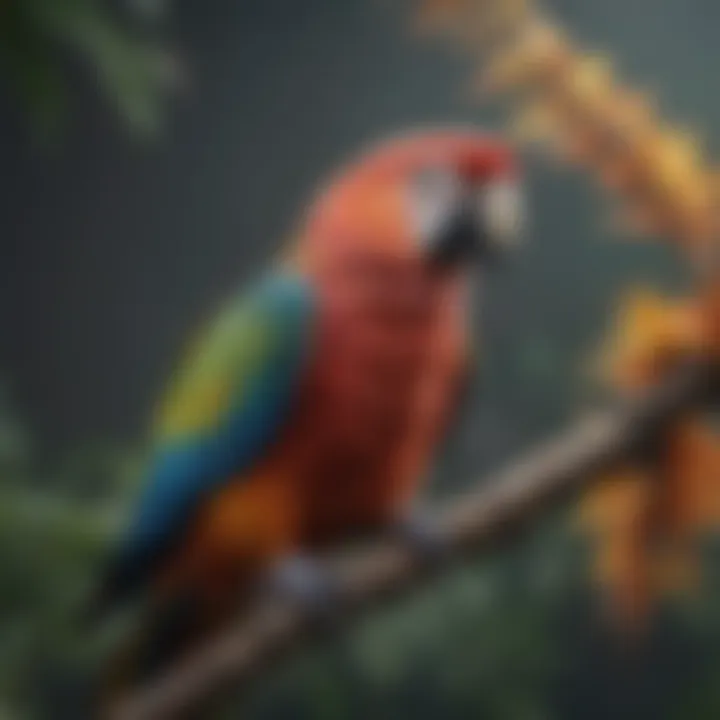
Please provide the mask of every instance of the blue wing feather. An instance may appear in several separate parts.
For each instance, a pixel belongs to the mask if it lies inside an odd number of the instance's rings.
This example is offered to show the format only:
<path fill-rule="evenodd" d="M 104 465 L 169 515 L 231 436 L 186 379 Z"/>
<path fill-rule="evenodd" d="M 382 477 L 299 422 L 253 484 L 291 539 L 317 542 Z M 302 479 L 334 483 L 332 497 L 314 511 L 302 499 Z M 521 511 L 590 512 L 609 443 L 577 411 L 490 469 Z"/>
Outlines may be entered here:
<path fill-rule="evenodd" d="M 314 298 L 312 290 L 303 278 L 292 275 L 271 275 L 241 300 L 228 317 L 222 319 L 226 362 L 216 363 L 215 373 L 229 372 L 226 399 L 204 427 L 190 432 L 162 431 L 149 468 L 147 481 L 125 540 L 110 575 L 113 595 L 124 595 L 142 583 L 157 562 L 181 535 L 202 500 L 231 478 L 248 470 L 257 462 L 277 435 L 287 415 L 311 345 Z M 252 342 L 258 330 L 270 339 L 255 353 L 251 363 L 243 362 L 242 344 Z"/>

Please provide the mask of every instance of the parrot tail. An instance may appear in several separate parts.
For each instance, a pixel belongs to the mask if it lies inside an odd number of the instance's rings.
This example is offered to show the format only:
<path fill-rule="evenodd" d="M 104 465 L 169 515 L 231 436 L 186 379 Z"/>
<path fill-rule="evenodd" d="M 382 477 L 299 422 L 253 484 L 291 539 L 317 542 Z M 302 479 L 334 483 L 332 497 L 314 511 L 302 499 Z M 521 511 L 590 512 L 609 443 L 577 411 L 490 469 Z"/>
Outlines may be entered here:
<path fill-rule="evenodd" d="M 147 610 L 137 629 L 117 650 L 111 658 L 99 684 L 99 717 L 108 717 L 108 711 L 124 697 L 135 689 L 151 682 L 159 677 L 181 658 L 188 655 L 208 634 L 203 610 L 205 606 L 197 595 L 189 593 L 178 594 L 159 601 Z"/>

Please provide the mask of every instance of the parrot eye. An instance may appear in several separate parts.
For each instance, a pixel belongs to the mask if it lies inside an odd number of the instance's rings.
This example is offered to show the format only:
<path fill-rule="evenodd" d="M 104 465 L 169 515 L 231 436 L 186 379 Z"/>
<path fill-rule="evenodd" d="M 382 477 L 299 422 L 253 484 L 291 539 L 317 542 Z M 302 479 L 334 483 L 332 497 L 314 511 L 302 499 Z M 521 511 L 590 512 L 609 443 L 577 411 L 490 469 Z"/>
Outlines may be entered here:
<path fill-rule="evenodd" d="M 462 201 L 463 191 L 461 180 L 457 175 L 445 169 L 439 168 L 432 168 L 424 171 L 416 176 L 410 188 L 410 208 L 417 234 L 423 244 L 430 245 L 441 235 L 443 230 L 452 220 L 458 207 Z"/>
<path fill-rule="evenodd" d="M 504 247 L 516 245 L 519 241 L 524 223 L 524 213 L 522 193 L 517 183 L 510 181 L 503 181 L 490 184 L 483 188 L 480 197 L 480 204 L 479 211 L 484 228 L 491 243 Z"/>

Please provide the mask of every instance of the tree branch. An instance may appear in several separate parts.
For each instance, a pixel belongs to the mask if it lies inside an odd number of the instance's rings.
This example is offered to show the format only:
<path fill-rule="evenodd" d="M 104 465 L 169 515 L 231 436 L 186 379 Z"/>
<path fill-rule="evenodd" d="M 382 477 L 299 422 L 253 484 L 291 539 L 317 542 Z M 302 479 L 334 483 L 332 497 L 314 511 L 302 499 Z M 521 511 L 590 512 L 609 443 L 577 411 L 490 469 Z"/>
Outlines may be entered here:
<path fill-rule="evenodd" d="M 594 474 L 636 451 L 659 434 L 668 419 L 685 409 L 707 399 L 716 388 L 716 369 L 705 365 L 684 367 L 648 396 L 585 417 L 556 439 L 479 484 L 477 488 L 438 508 L 438 526 L 455 558 L 486 549 L 533 522 L 546 509 L 591 481 Z M 265 601 L 250 610 L 239 623 L 156 683 L 119 704 L 111 720 L 144 720 L 176 717 L 197 708 L 224 689 L 239 687 L 253 672 L 278 655 L 288 650 L 314 629 L 312 621 L 299 608 L 286 603 Z M 329 569 L 342 591 L 343 605 L 340 609 L 344 618 L 387 597 L 409 589 L 432 574 L 417 556 L 397 542 L 384 541 L 354 556 L 337 557 L 328 561 Z"/>

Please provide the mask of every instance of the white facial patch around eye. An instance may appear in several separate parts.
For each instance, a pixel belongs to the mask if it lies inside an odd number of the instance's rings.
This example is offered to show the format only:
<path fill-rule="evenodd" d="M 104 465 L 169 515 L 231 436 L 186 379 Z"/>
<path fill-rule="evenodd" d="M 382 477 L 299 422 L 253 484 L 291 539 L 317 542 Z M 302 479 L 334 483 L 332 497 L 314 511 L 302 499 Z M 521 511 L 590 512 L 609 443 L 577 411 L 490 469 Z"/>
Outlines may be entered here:
<path fill-rule="evenodd" d="M 521 188 L 515 181 L 503 181 L 490 184 L 482 190 L 479 209 L 484 226 L 492 241 L 505 245 L 513 245 L 519 242 L 524 224 L 524 206 Z"/>
<path fill-rule="evenodd" d="M 460 179 L 455 173 L 443 168 L 433 168 L 424 171 L 413 179 L 409 188 L 409 208 L 417 236 L 423 245 L 429 245 L 442 234 L 442 230 L 452 219 L 461 200 L 462 187 Z"/>

